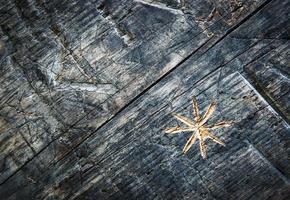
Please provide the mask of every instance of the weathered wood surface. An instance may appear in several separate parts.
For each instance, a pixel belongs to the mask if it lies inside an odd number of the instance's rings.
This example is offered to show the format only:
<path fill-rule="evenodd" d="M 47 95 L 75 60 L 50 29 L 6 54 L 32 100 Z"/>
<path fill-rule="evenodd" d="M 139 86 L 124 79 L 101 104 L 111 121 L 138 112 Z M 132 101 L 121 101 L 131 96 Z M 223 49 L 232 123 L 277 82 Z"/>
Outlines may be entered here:
<path fill-rule="evenodd" d="M 0 196 L 4 199 L 290 199 L 290 100 L 289 61 L 290 3 L 286 0 L 258 1 L 144 1 L 62 1 L 11 0 L 1 2 L 0 51 L 1 56 L 0 151 Z M 233 127 L 215 132 L 228 146 L 222 147 L 209 142 L 209 160 L 202 160 L 196 144 L 187 155 L 181 155 L 182 148 L 189 136 L 185 133 L 171 136 L 165 134 L 164 129 L 177 123 L 170 114 L 176 112 L 190 116 L 192 112 L 190 97 L 197 96 L 203 112 L 212 99 L 218 99 L 218 111 L 212 121 L 222 118 L 237 121 Z"/>
<path fill-rule="evenodd" d="M 68 139 L 63 134 L 84 117 L 92 121 L 92 126 L 97 128 L 105 122 L 132 99 L 174 67 L 187 56 L 196 51 L 201 45 L 206 44 L 205 50 L 214 44 L 221 37 L 219 32 L 225 33 L 231 26 L 226 23 L 227 20 L 218 15 L 212 18 L 207 26 L 212 27 L 217 36 L 208 37 L 209 33 L 205 24 L 201 28 L 200 22 L 195 20 L 194 16 L 204 18 L 212 12 L 214 5 L 202 0 L 198 6 L 187 4 L 183 5 L 193 14 L 181 15 L 182 13 L 166 9 L 137 2 L 122 3 L 127 9 L 121 9 L 120 1 L 108 2 L 91 2 L 83 3 L 52 1 L 47 2 L 31 1 L 27 2 L 19 1 L 4 1 L 2 7 L 2 21 L 1 28 L 8 53 L 7 59 L 18 69 L 23 71 L 23 76 L 27 79 L 28 83 L 35 92 L 50 109 L 49 115 L 56 119 L 62 125 L 56 125 L 61 131 L 52 132 L 46 135 L 47 139 L 34 151 L 39 152 L 48 146 L 53 148 L 54 157 L 61 157 L 69 146 L 73 147 L 87 135 L 81 135 L 74 139 Z M 136 37 L 133 43 L 127 44 L 112 25 L 114 21 Z M 5 157 L 4 168 L 1 178 L 3 181 L 18 169 L 14 162 Z M 232 18 L 237 21 L 256 8 L 259 4 L 245 3 L 244 8 L 235 12 L 242 14 Z M 27 155 L 16 163 L 20 166 L 36 155 Z M 21 146 L 27 149 L 29 148 L 23 140 Z M 50 145 L 57 139 L 57 148 Z M 127 11 L 132 3 L 133 8 L 131 12 Z M 8 153 L 17 155 L 18 151 Z M 13 98 L 17 100 L 21 98 L 17 96 Z M 230 9 L 228 15 L 233 15 Z M 81 25 L 84 31 L 79 31 Z M 29 5 L 28 9 L 22 4 Z M 98 22 L 92 23 L 93 18 Z M 15 165 L 14 169 L 8 166 Z M 231 10 L 237 6 L 232 5 Z M 187 20 L 188 15 L 192 18 Z M 249 9 L 246 13 L 244 9 Z"/>

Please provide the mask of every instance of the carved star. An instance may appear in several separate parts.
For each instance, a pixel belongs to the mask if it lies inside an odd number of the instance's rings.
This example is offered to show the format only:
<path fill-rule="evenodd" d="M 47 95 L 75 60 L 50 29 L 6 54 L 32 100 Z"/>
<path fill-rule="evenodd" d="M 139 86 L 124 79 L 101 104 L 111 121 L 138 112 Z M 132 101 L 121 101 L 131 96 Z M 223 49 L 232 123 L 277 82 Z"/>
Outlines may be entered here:
<path fill-rule="evenodd" d="M 187 128 L 183 128 L 179 126 L 178 126 L 171 128 L 165 130 L 166 133 L 173 134 L 183 132 L 194 132 L 185 145 L 183 149 L 183 153 L 186 154 L 187 152 L 195 142 L 198 138 L 199 140 L 199 144 L 202 157 L 205 159 L 207 158 L 207 154 L 205 140 L 208 138 L 221 145 L 225 146 L 225 143 L 215 136 L 211 134 L 210 130 L 231 126 L 233 123 L 233 121 L 222 121 L 218 123 L 211 125 L 206 125 L 205 123 L 207 122 L 214 112 L 217 106 L 217 105 L 216 101 L 213 101 L 208 108 L 203 117 L 200 115 L 197 101 L 195 97 L 193 97 L 193 102 L 194 112 L 193 114 L 195 118 L 194 122 L 188 118 L 180 115 L 178 114 L 173 114 L 174 117 L 188 126 Z"/>

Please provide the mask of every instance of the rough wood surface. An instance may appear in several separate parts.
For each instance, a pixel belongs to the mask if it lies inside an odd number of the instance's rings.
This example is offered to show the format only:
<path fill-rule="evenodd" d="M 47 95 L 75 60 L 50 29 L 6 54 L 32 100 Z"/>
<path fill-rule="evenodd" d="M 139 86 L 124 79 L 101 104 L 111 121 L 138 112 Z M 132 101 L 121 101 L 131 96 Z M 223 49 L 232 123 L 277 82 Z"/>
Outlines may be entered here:
<path fill-rule="evenodd" d="M 0 197 L 6 199 L 290 199 L 290 103 L 289 99 L 290 77 L 289 61 L 290 51 L 290 2 L 286 0 L 228 1 L 223 0 L 215 1 L 206 0 L 190 1 L 160 0 L 110 0 L 102 1 L 96 0 L 84 1 L 9 0 L 0 2 L 0 54 L 1 58 L 0 91 Z M 166 135 L 164 129 L 178 124 L 170 114 L 176 112 L 188 116 L 192 114 L 191 99 L 195 95 L 201 104 L 200 110 L 204 112 L 210 101 L 215 98 L 218 103 L 218 110 L 210 122 L 226 119 L 236 121 L 233 127 L 215 131 L 216 135 L 225 141 L 226 147 L 219 146 L 208 140 L 208 160 L 202 160 L 198 146 L 194 145 L 186 155 L 180 153 L 190 134 Z"/>

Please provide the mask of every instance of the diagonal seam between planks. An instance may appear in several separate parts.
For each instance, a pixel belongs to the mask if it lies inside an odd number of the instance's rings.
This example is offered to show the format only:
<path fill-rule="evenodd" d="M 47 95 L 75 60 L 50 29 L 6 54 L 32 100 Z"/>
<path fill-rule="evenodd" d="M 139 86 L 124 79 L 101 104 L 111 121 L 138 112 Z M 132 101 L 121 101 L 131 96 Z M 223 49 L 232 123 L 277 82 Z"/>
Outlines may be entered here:
<path fill-rule="evenodd" d="M 192 86 L 176 96 L 173 100 L 177 99 L 185 93 L 194 88 L 194 87 L 205 79 L 211 76 L 211 74 L 215 73 L 223 67 L 228 64 L 232 62 L 240 56 L 249 50 L 250 49 L 247 49 L 233 57 L 232 59 L 221 65 L 216 68 L 202 77 L 201 79 L 192 84 Z M 139 124 L 146 124 L 147 120 L 139 122 L 135 125 L 137 125 L 136 129 L 139 126 Z M 206 90 L 202 90 L 197 93 L 197 96 L 201 94 L 208 89 L 204 89 Z M 259 41 L 257 41 L 248 48 L 253 48 Z M 164 106 L 158 110 L 155 111 L 155 113 L 160 111 L 160 110 L 164 108 Z M 130 132 L 134 130 L 135 130 L 135 128 L 129 131 Z M 192 103 L 188 104 L 191 105 L 191 104 Z M 247 66 L 246 64 L 245 66 Z"/>
<path fill-rule="evenodd" d="M 187 56 L 182 60 L 175 66 L 159 78 L 153 83 L 151 84 L 147 87 L 135 97 L 131 100 L 116 113 L 109 119 L 106 121 L 93 132 L 91 133 L 75 146 L 74 148 L 76 148 L 79 146 L 96 132 L 107 124 L 111 121 L 130 105 L 138 99 L 144 94 L 147 92 L 162 80 L 168 75 L 188 60 L 197 52 L 205 46 L 210 39 L 203 44 Z M 231 33 L 237 29 L 239 27 L 245 22 L 261 10 L 268 4 L 273 0 L 267 0 L 262 4 L 255 10 L 244 18 L 243 20 L 231 28 L 220 38 L 201 55 L 203 55 L 204 54 L 215 46 L 226 37 Z M 72 149 L 63 156 L 64 157 L 69 154 L 74 150 Z M 217 70 L 215 68 L 214 70 L 207 74 L 208 75 Z"/>
<path fill-rule="evenodd" d="M 266 104 L 254 112 L 252 113 L 255 114 L 267 108 L 271 109 L 271 106 L 265 102 L 264 103 Z M 182 111 L 188 108 L 191 104 L 191 100 L 188 101 L 182 105 L 180 106 L 182 107 L 181 111 Z M 148 120 L 146 120 L 136 124 L 137 127 L 132 130 L 129 131 L 128 133 L 129 133 L 136 129 L 137 128 L 139 128 L 140 124 L 146 124 Z M 251 85 L 247 85 L 249 84 L 246 82 L 245 83 L 251 90 L 255 92 L 255 94 L 260 95 L 255 91 L 257 90 L 253 89 Z M 196 94 L 197 96 L 201 94 L 205 91 L 209 89 L 208 88 L 206 89 L 205 89 Z M 242 76 L 239 72 L 234 72 L 237 74 L 243 79 L 241 80 L 244 80 Z M 276 99 L 277 100 L 278 100 L 284 96 L 288 94 L 285 94 Z M 153 115 L 157 112 L 158 112 L 165 107 L 162 107 L 162 108 L 153 113 Z M 208 74 L 201 79 L 203 79 L 209 76 L 211 74 Z M 101 160 L 100 158 L 100 162 L 101 162 L 105 159 L 107 158 L 102 158 Z M 263 101 L 262 97 L 261 100 Z M 216 69 L 215 72 L 217 71 Z"/>
<path fill-rule="evenodd" d="M 227 31 L 226 32 L 223 36 L 214 43 L 213 46 L 204 52 L 205 54 L 208 51 L 217 44 L 221 41 L 231 33 L 233 32 L 244 23 L 249 19 L 256 14 L 261 10 L 268 4 L 273 0 L 268 0 L 266 1 L 255 10 L 244 18 L 238 23 L 231 28 Z"/>
<path fill-rule="evenodd" d="M 277 173 L 278 173 L 279 176 L 282 175 L 282 178 L 285 182 L 285 180 L 289 180 L 289 178 L 283 175 L 283 173 L 278 169 L 277 168 L 274 164 L 273 164 L 264 156 L 262 159 L 268 164 L 272 166 L 270 166 L 271 170 L 275 170 L 273 171 Z M 213 193 L 210 188 L 209 188 L 205 185 L 204 184 L 204 180 L 201 176 L 200 171 L 195 168 L 196 172 L 197 172 L 197 176 L 200 177 L 201 180 L 203 185 L 204 185 L 205 190 L 206 189 L 213 199 L 219 199 L 214 195 L 213 194 Z M 254 112 L 255 113 L 261 112 L 263 110 L 268 108 L 269 106 L 270 105 L 266 105 L 262 107 Z M 101 162 L 105 160 L 103 157 L 99 162 Z M 175 155 L 178 157 L 179 157 L 180 154 Z M 189 105 L 192 103 L 188 104 Z M 146 123 L 145 121 L 144 123 Z M 71 198 L 70 196 L 69 198 Z M 273 169 L 272 168 L 273 166 Z M 279 173 L 280 172 L 282 173 Z"/>
<path fill-rule="evenodd" d="M 156 80 L 156 81 L 145 88 L 145 89 L 132 99 L 117 112 L 109 119 L 99 126 L 96 130 L 89 134 L 77 144 L 75 145 L 73 149 L 69 150 L 62 158 L 55 162 L 56 163 L 57 163 L 72 152 L 73 150 L 79 146 L 96 132 L 107 124 L 111 121 L 130 105 L 134 102 L 138 100 L 141 96 L 147 92 L 172 72 L 176 70 L 177 68 L 188 60 L 207 44 L 210 40 L 211 38 L 208 40 L 203 44 L 187 56 L 171 69 L 163 75 Z M 267 0 L 263 3 L 257 8 L 252 12 L 249 14 L 238 23 L 228 30 L 227 30 L 225 34 L 221 37 L 202 54 L 203 55 L 215 46 L 226 37 L 238 28 L 244 23 L 256 14 L 261 10 L 273 0 Z M 51 141 L 46 145 L 36 154 L 25 162 L 22 166 L 15 171 L 3 181 L 0 184 L 0 186 L 4 184 L 11 178 L 20 171 L 29 163 L 36 157 L 40 154 L 48 147 L 58 139 L 60 137 L 57 137 Z"/>
<path fill-rule="evenodd" d="M 170 70 L 167 72 L 153 83 L 147 87 L 134 98 L 109 119 L 106 121 L 99 127 L 93 132 L 91 133 L 87 136 L 81 141 L 71 150 L 66 153 L 62 158 L 55 162 L 57 163 L 72 152 L 73 150 L 79 146 L 96 132 L 107 124 L 111 121 L 124 110 L 130 105 L 138 99 L 144 94 L 157 84 L 164 78 L 188 60 L 197 52 L 205 46 L 209 40 L 202 45 L 201 46 L 186 57 Z M 272 1 L 273 0 L 268 0 L 261 5 L 254 11 L 247 16 L 239 23 L 230 29 L 219 39 L 203 53 L 203 54 L 210 50 L 211 49 L 221 41 L 245 22 L 266 6 L 266 5 Z M 217 70 L 215 68 L 214 70 L 207 74 L 207 76 L 211 74 L 213 72 Z"/>
<path fill-rule="evenodd" d="M 69 125 L 67 125 L 63 132 L 65 133 L 66 132 L 71 128 L 75 126 L 75 125 L 89 114 L 88 112 L 88 114 L 83 116 L 79 119 L 74 122 L 73 124 Z M 59 38 L 61 43 L 64 48 L 69 52 L 71 52 L 71 50 L 65 47 L 67 45 L 64 45 L 61 38 L 58 37 L 60 36 L 54 32 L 55 31 L 50 28 L 54 34 L 55 34 L 57 38 Z M 36 2 L 38 7 L 40 8 L 38 9 L 42 9 L 45 13 L 47 13 L 47 9 L 41 4 L 40 4 L 37 2 Z M 193 37 L 187 42 L 191 41 L 195 37 L 206 31 L 209 28 L 207 28 L 201 32 Z M 17 9 L 18 7 L 18 12 L 21 12 L 21 13 L 19 13 L 22 17 L 22 13 L 21 11 L 18 5 Z M 217 23 L 221 20 L 223 19 L 219 19 L 219 20 L 215 22 L 215 23 L 210 26 L 212 26 Z M 65 124 L 61 119 L 60 121 L 64 124 Z M 17 0 L 13 0 L 16 2 L 17 2 Z M 104 31 L 105 33 L 108 29 Z M 230 14 L 229 12 L 227 15 Z M 25 19 L 24 17 L 21 18 Z M 59 137 L 54 138 L 56 139 Z M 124 19 L 123 17 L 122 20 Z M 74 55 L 73 56 L 75 59 Z M 48 89 L 50 90 L 49 87 Z M 211 37 L 210 39 L 212 39 Z M 127 16 L 128 18 L 128 15 Z M 51 24 L 50 25 L 51 27 Z"/>

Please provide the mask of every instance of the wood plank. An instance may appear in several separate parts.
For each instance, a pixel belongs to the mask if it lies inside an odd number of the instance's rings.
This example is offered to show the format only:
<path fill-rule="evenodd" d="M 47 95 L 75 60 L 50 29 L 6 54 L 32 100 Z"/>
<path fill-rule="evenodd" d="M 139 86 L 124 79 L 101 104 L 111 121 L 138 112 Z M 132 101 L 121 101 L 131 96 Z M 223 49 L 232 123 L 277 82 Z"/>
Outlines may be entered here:
<path fill-rule="evenodd" d="M 290 117 L 289 115 L 290 111 L 289 98 L 290 86 L 290 82 L 289 75 L 290 67 L 289 63 L 285 63 L 286 54 L 289 58 L 289 44 L 284 46 L 286 49 L 280 53 L 274 52 L 269 57 L 254 63 L 250 65 L 245 69 L 247 74 L 252 80 L 252 82 L 256 82 L 255 86 L 261 94 L 265 94 L 264 96 L 272 103 L 279 112 L 279 114 L 283 116 L 288 123 L 290 123 Z M 279 102 L 274 100 L 281 96 L 284 98 L 279 98 Z"/>
<path fill-rule="evenodd" d="M 201 83 L 186 91 L 184 95 L 172 97 L 173 111 L 169 103 L 161 100 L 154 90 L 148 94 L 117 119 L 98 131 L 96 135 L 74 151 L 76 152 L 44 173 L 40 179 L 37 175 L 34 183 L 30 183 L 25 189 L 18 188 L 19 192 L 12 195 L 13 199 L 20 195 L 35 195 L 39 198 L 70 198 L 79 195 L 84 198 L 90 191 L 91 187 L 100 192 L 99 187 L 93 187 L 99 180 L 105 179 L 111 187 L 107 190 L 113 192 L 102 192 L 106 198 L 113 198 L 117 196 L 125 198 L 134 193 L 135 197 L 144 194 L 146 187 L 152 189 L 153 195 L 163 199 L 166 195 L 172 194 L 178 198 L 186 196 L 199 196 L 218 199 L 235 198 L 242 199 L 249 198 L 258 192 L 262 200 L 265 196 L 278 195 L 280 199 L 286 198 L 289 193 L 288 178 L 284 175 L 278 174 L 276 168 L 277 161 L 284 161 L 286 166 L 290 165 L 284 157 L 289 155 L 287 148 L 290 141 L 284 123 L 269 109 L 267 104 L 260 98 L 239 73 L 229 74 L 222 81 L 222 89 L 228 92 L 219 97 L 221 109 L 211 121 L 215 121 L 222 116 L 226 119 L 235 119 L 236 125 L 232 128 L 223 132 L 219 131 L 214 132 L 227 143 L 226 149 L 215 144 L 208 142 L 210 159 L 203 161 L 196 145 L 187 156 L 181 155 L 181 150 L 187 138 L 188 133 L 174 136 L 169 136 L 164 133 L 164 128 L 172 126 L 177 122 L 171 117 L 170 112 L 177 112 L 185 115 L 192 113 L 190 99 L 186 96 L 197 95 L 199 100 L 203 100 L 200 109 L 204 111 L 209 102 L 209 98 L 213 98 L 218 84 L 211 84 L 213 79 L 218 80 L 219 74 L 218 72 L 205 79 Z M 266 151 L 265 147 L 270 148 L 270 152 L 276 160 L 268 162 L 269 157 L 261 156 L 260 151 Z M 157 92 L 170 93 L 166 86 L 162 86 Z M 154 105 L 150 104 L 153 98 L 162 103 Z M 176 194 L 171 192 L 178 186 L 179 190 Z M 248 192 L 239 191 L 236 187 L 242 188 Z M 11 189 L 10 180 L 6 188 Z M 150 113 L 143 115 L 145 109 Z M 274 135 L 273 132 L 282 131 L 278 134 Z M 245 168 L 250 173 L 245 175 Z M 31 171 L 31 165 L 26 169 Z M 233 95 L 238 98 L 229 98 Z M 87 192 L 81 189 L 88 188 Z M 276 146 L 282 144 L 283 148 Z M 274 182 L 275 188 L 271 187 Z M 260 148 L 258 152 L 256 145 Z M 276 126 L 271 125 L 276 122 Z M 183 176 L 179 174 L 187 173 Z M 143 184 L 139 185 L 140 180 Z"/>
<path fill-rule="evenodd" d="M 201 159 L 198 148 L 193 149 L 187 156 L 181 156 L 181 150 L 188 136 L 184 134 L 173 136 L 168 136 L 163 133 L 165 127 L 173 126 L 174 121 L 169 114 L 172 109 L 167 102 L 154 105 L 150 104 L 153 98 L 161 98 L 154 91 L 133 107 L 116 121 L 104 128 L 99 130 L 96 135 L 79 148 L 75 150 L 75 154 L 61 162 L 55 169 L 61 169 L 57 177 L 61 181 L 57 183 L 64 197 L 70 197 L 84 185 L 88 187 L 94 185 L 86 182 L 99 175 L 108 175 L 103 178 L 109 180 L 120 189 L 107 194 L 109 198 L 123 194 L 123 199 L 134 193 L 136 198 L 143 194 L 142 187 L 139 192 L 138 182 L 141 178 L 141 183 L 154 191 L 156 196 L 162 199 L 172 193 L 178 185 L 180 195 L 175 198 L 179 198 L 189 195 L 199 195 L 186 180 L 180 180 L 180 174 L 188 169 L 192 174 L 184 177 L 193 177 L 192 183 L 201 182 L 207 192 L 206 196 L 222 199 L 232 198 L 245 199 L 250 197 L 258 192 L 262 195 L 260 199 L 276 194 L 282 195 L 277 199 L 289 198 L 289 180 L 282 175 L 283 179 L 278 175 L 275 165 L 271 164 L 257 152 L 256 148 L 251 142 L 259 142 L 259 147 L 268 147 L 273 157 L 280 161 L 285 161 L 290 152 L 284 152 L 289 144 L 289 137 L 286 132 L 287 128 L 267 107 L 263 99 L 259 99 L 253 90 L 248 85 L 241 76 L 233 74 L 223 80 L 223 89 L 229 92 L 225 95 L 220 97 L 220 107 L 225 107 L 220 115 L 227 119 L 234 116 L 237 124 L 232 130 L 226 131 L 222 134 L 218 131 L 218 136 L 225 140 L 227 145 L 226 149 L 209 142 L 209 148 L 214 152 L 206 162 Z M 185 95 L 171 99 L 177 109 L 172 112 L 184 111 L 181 114 L 188 114 L 192 113 L 190 100 Z M 206 101 L 216 89 L 216 85 L 210 85 L 206 92 L 201 93 L 198 97 Z M 198 93 L 211 80 L 204 80 L 197 88 L 186 92 L 187 96 Z M 269 183 L 269 173 L 275 184 L 277 181 L 277 188 L 269 187 L 273 185 Z M 274 137 L 272 129 L 276 131 L 282 129 L 282 133 Z M 166 87 L 160 87 L 159 94 L 162 88 L 163 94 L 169 92 Z M 277 129 L 266 121 L 277 122 Z M 249 120 L 251 125 L 246 127 L 244 120 Z M 281 145 L 282 140 L 286 144 L 282 144 L 283 149 L 272 146 Z M 235 187 L 242 188 L 249 192 L 239 191 Z M 201 106 L 201 110 L 205 110 L 206 106 L 204 102 Z M 233 95 L 241 98 L 228 100 Z M 73 163 L 78 163 L 81 168 L 75 168 Z M 251 117 L 255 112 L 257 117 L 253 121 Z M 96 186 L 91 192 L 101 190 Z M 253 99 L 246 101 L 243 95 Z M 264 126 L 255 127 L 255 122 Z M 250 174 L 245 177 L 245 168 Z M 219 74 L 215 73 L 215 78 L 218 79 Z M 85 191 L 81 197 L 87 197 Z M 145 109 L 149 114 L 143 115 Z M 81 184 L 77 184 L 81 180 L 85 180 Z M 264 136 L 266 140 L 259 140 Z M 250 142 L 243 142 L 249 138 Z M 197 182 L 196 177 L 202 179 Z M 164 103 L 166 106 L 159 109 Z M 279 156 L 273 155 L 274 151 Z M 213 121 L 217 121 L 217 115 Z M 72 184 L 76 189 L 71 188 Z M 288 164 L 283 169 L 287 169 Z M 240 126 L 244 127 L 241 131 Z M 87 195 L 91 194 L 88 190 Z M 63 170 L 67 171 L 66 175 Z M 190 190 L 192 193 L 187 194 Z M 126 119 L 127 123 L 123 123 Z"/>
<path fill-rule="evenodd" d="M 54 118 L 49 107 L 43 103 L 37 94 L 30 87 L 27 81 L 20 70 L 12 68 L 12 60 L 7 56 L 6 59 L 2 59 L 1 69 L 0 86 L 1 95 L 0 116 L 0 150 L 1 154 L 0 158 L 1 168 L 0 183 L 5 180 L 32 158 L 42 149 L 58 135 L 60 131 L 64 126 Z"/>
<path fill-rule="evenodd" d="M 251 61 L 247 60 L 241 64 L 241 59 L 249 52 L 255 52 L 258 60 L 270 48 L 282 48 L 284 43 L 254 39 L 245 40 L 233 38 L 231 34 L 204 54 L 194 55 L 190 59 L 131 104 L 106 125 L 99 129 L 94 127 L 91 121 L 82 121 L 78 124 L 83 128 L 72 129 L 67 136 L 70 145 L 83 135 L 90 137 L 62 160 L 46 158 L 50 151 L 59 149 L 60 145 L 52 143 L 56 146 L 47 149 L 5 183 L 0 190 L 0 194 L 6 198 L 28 197 L 36 197 L 41 199 L 56 198 L 84 198 L 93 192 L 105 198 L 112 198 L 141 197 L 146 193 L 150 193 L 152 197 L 161 199 L 170 194 L 177 198 L 191 196 L 212 199 L 226 199 L 230 197 L 240 199 L 252 198 L 261 199 L 276 197 L 280 199 L 289 199 L 289 172 L 287 168 L 289 164 L 289 125 L 277 114 L 244 77 L 244 72 L 234 72 L 250 65 Z M 176 122 L 170 115 L 172 111 L 187 115 L 192 113 L 190 99 L 195 94 L 201 102 L 201 108 L 203 112 L 212 98 L 217 98 L 219 103 L 219 109 L 212 121 L 216 121 L 221 116 L 226 119 L 233 119 L 237 122 L 233 128 L 215 133 L 225 141 L 228 147 L 224 148 L 209 142 L 209 159 L 205 161 L 201 159 L 198 148 L 193 148 L 187 156 L 181 156 L 180 152 L 189 135 L 184 134 L 169 136 L 163 133 L 164 128 L 173 126 Z M 274 2 L 268 6 L 275 10 L 286 5 Z M 270 19 L 277 20 L 282 13 L 278 13 Z M 276 102 L 288 94 L 277 96 Z M 248 176 L 243 176 L 245 169 L 248 169 Z M 78 140 L 68 151 L 78 145 Z M 33 181 L 26 179 L 27 174 L 31 177 Z M 242 187 L 246 192 L 236 190 Z M 267 7 L 260 13 L 267 12 Z M 218 70 L 224 68 L 223 74 Z M 60 156 L 65 152 L 59 151 Z M 46 165 L 52 163 L 51 167 Z M 110 189 L 104 190 L 106 186 Z"/>
<path fill-rule="evenodd" d="M 240 59 L 251 61 L 244 69 L 244 74 L 255 87 L 258 91 L 285 120 L 290 124 L 289 115 L 289 95 L 284 95 L 289 93 L 289 72 L 290 66 L 287 57 L 289 57 L 289 42 L 287 42 L 289 38 L 289 33 L 290 29 L 289 24 L 290 13 L 280 13 L 274 14 L 287 20 L 271 21 L 273 20 L 267 20 L 273 16 L 269 13 L 264 13 L 262 18 L 262 13 L 258 13 L 258 16 L 251 21 L 245 22 L 237 32 L 231 36 L 234 38 L 246 40 L 259 39 L 266 41 L 271 41 L 272 45 L 268 46 L 268 50 L 264 53 L 263 57 L 258 60 L 253 59 L 257 55 L 249 54 L 245 55 Z M 273 45 L 278 44 L 284 44 L 277 48 L 273 48 Z M 256 24 L 260 24 L 260 26 L 256 26 Z M 275 99 L 279 99 L 279 101 L 275 101 Z M 278 97 L 285 96 L 282 98 Z"/>
<path fill-rule="evenodd" d="M 245 0 L 243 8 L 245 9 L 238 18 L 231 17 L 235 11 L 229 10 L 223 13 L 223 16 L 217 15 L 210 20 L 205 19 L 211 14 L 215 4 L 205 1 L 201 1 L 197 5 L 186 5 L 186 9 L 193 12 L 184 14 L 176 9 L 173 13 L 170 6 L 158 6 L 141 2 L 128 3 L 128 8 L 123 9 L 124 4 L 117 1 L 107 2 L 91 1 L 86 4 L 79 3 L 75 1 L 5 1 L 1 6 L 1 33 L 11 64 L 11 70 L 17 68 L 25 79 L 26 89 L 35 94 L 39 105 L 43 104 L 50 112 L 50 117 L 54 118 L 61 126 L 63 130 L 51 133 L 48 139 L 43 139 L 33 153 L 27 150 L 29 143 L 21 145 L 15 149 L 15 154 L 24 155 L 25 159 L 15 166 L 2 174 L 6 174 L 1 182 L 19 169 L 37 154 L 47 148 L 50 152 L 46 159 L 51 162 L 63 156 L 68 150 L 69 145 L 71 150 L 78 142 L 83 140 L 87 136 L 74 134 L 76 140 L 72 145 L 66 131 L 73 125 L 86 116 L 93 117 L 93 129 L 100 126 L 113 116 L 146 88 L 162 77 L 184 59 L 205 44 L 204 51 L 212 46 L 227 31 L 260 5 L 263 1 L 251 4 Z M 236 23 L 230 24 L 223 21 L 223 17 L 231 18 Z M 200 17 L 207 20 L 205 24 L 200 22 Z M 57 139 L 56 145 L 50 143 Z M 11 85 L 11 90 L 18 85 Z M 22 127 L 20 131 L 28 132 Z M 12 134 L 7 134 L 13 140 Z M 31 9 L 24 9 L 27 5 Z M 198 23 L 194 20 L 199 17 Z M 212 29 L 210 34 L 207 29 Z M 121 31 L 125 31 L 122 36 Z"/>
<path fill-rule="evenodd" d="M 186 72 L 182 72 L 183 75 L 174 75 L 174 78 L 181 82 L 185 81 L 192 81 L 191 85 L 199 81 L 199 79 L 213 71 L 218 70 L 226 64 L 234 70 L 238 70 L 243 74 L 243 68 L 238 67 L 244 65 L 239 62 L 246 57 L 254 53 L 263 55 L 264 51 L 268 52 L 268 48 L 277 48 L 284 44 L 284 41 L 278 41 L 276 42 L 253 39 L 245 40 L 238 39 L 232 36 L 237 34 L 233 33 L 225 41 L 211 49 L 203 55 L 202 54 L 197 54 L 191 58 L 189 62 L 185 66 L 181 66 L 181 71 L 186 69 Z M 56 141 L 54 148 L 48 149 L 47 153 L 52 150 L 57 153 L 53 160 L 47 160 L 48 164 L 56 162 L 70 151 L 82 141 L 91 135 L 98 126 L 99 118 L 97 114 L 98 110 L 82 119 L 78 124 L 70 129 L 70 131 L 61 136 L 61 141 L 66 141 L 66 143 Z M 179 87 L 179 83 L 172 83 L 171 90 L 182 93 L 185 88 L 176 89 Z M 249 60 L 245 60 L 244 66 L 248 66 Z M 268 27 L 268 24 L 261 24 Z M 277 96 L 277 100 L 281 97 Z M 188 74 L 192 76 L 189 78 Z M 223 48 L 223 51 L 219 50 Z M 165 80 L 171 79 L 169 78 Z"/>

